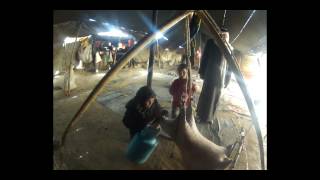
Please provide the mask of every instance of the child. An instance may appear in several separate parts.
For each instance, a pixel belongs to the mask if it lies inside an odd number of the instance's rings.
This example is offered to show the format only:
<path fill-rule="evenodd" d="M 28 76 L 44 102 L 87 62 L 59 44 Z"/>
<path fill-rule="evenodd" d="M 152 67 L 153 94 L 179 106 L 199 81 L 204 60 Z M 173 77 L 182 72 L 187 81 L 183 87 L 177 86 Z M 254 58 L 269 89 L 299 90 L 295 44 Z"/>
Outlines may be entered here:
<path fill-rule="evenodd" d="M 169 91 L 172 96 L 173 96 L 172 105 L 172 115 L 171 113 L 172 118 L 176 118 L 178 114 L 179 108 L 181 104 L 181 101 L 183 101 L 187 103 L 186 106 L 190 105 L 192 99 L 188 98 L 188 94 L 186 90 L 188 76 L 187 72 L 188 73 L 187 65 L 185 64 L 180 64 L 178 67 L 177 72 L 178 70 L 179 78 L 175 80 L 174 80 L 170 87 Z M 192 83 L 192 88 L 191 96 L 196 91 L 196 87 L 195 84 Z"/>

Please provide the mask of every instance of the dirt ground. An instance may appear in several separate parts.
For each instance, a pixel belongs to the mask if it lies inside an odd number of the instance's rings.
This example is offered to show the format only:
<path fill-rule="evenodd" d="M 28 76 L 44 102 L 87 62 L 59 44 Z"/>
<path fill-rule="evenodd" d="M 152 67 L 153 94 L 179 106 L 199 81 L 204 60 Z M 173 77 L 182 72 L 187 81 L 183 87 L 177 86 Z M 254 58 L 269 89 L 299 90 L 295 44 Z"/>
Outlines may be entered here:
<path fill-rule="evenodd" d="M 137 68 L 133 69 L 122 69 L 110 83 L 105 86 L 102 92 L 95 101 L 83 115 L 80 120 L 70 132 L 64 148 L 54 152 L 53 156 L 54 162 L 54 169 L 59 170 L 117 170 L 182 170 L 184 169 L 179 150 L 172 141 L 159 137 L 159 144 L 147 162 L 141 165 L 134 164 L 125 158 L 126 149 L 129 142 L 129 132 L 123 125 L 121 120 L 125 110 L 125 104 L 134 96 L 136 92 L 141 86 L 146 85 L 147 75 L 147 70 L 142 68 Z M 248 134 L 245 140 L 245 151 L 242 151 L 234 169 L 260 169 L 260 161 L 258 145 L 254 127 L 250 128 L 252 124 L 250 116 L 243 98 L 238 96 L 239 92 L 233 92 L 239 88 L 234 79 L 225 91 L 221 98 L 217 113 L 217 117 L 219 121 L 221 128 L 219 135 L 221 140 L 221 145 L 225 146 L 233 143 L 239 135 L 239 129 L 243 126 Z M 91 73 L 77 71 L 75 73 L 77 88 L 71 91 L 71 96 L 65 97 L 62 89 L 54 88 L 53 93 L 54 103 L 53 120 L 54 140 L 60 140 L 63 132 L 69 122 L 94 87 L 103 76 L 105 72 L 95 74 Z M 170 84 L 176 78 L 175 71 L 176 66 L 169 69 L 154 69 L 152 86 L 157 94 L 161 105 L 170 112 L 171 102 L 171 97 L 168 90 Z M 212 126 L 209 125 L 197 124 L 201 133 L 209 139 L 215 142 L 217 138 L 212 133 Z M 195 72 L 192 77 L 201 89 L 202 84 L 202 80 L 198 79 Z M 200 92 L 196 92 L 195 105 Z"/>

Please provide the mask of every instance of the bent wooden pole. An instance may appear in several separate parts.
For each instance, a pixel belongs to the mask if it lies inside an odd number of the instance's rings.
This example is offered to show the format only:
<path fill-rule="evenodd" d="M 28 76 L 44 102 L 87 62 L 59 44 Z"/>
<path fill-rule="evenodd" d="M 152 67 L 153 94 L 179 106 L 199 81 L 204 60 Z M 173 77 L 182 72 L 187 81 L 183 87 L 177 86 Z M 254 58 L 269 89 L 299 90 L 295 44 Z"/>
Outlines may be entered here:
<path fill-rule="evenodd" d="M 253 124 L 255 128 L 258 140 L 260 153 L 261 165 L 261 169 L 265 169 L 264 151 L 263 144 L 263 140 L 262 135 L 257 116 L 255 110 L 253 102 L 250 95 L 244 82 L 244 79 L 235 60 L 235 57 L 231 54 L 231 50 L 230 49 L 223 41 L 220 36 L 218 32 L 219 32 L 218 26 L 206 10 L 202 10 L 198 12 L 201 18 L 211 33 L 212 36 L 216 42 L 221 52 L 223 52 L 228 64 L 231 66 L 232 70 L 235 75 L 237 81 L 246 101 L 248 108 L 250 112 Z"/>
<path fill-rule="evenodd" d="M 126 65 L 130 59 L 131 59 L 135 56 L 142 50 L 156 39 L 156 34 L 154 31 L 154 33 L 147 36 L 143 39 L 134 47 L 127 52 L 116 64 L 111 70 L 107 72 L 105 76 L 103 77 L 90 94 L 77 112 L 69 123 L 62 137 L 61 144 L 59 145 L 63 146 L 65 144 L 65 140 L 69 130 L 79 121 L 79 119 L 83 113 L 87 110 L 90 105 L 96 98 L 101 91 L 104 85 L 112 79 L 112 77 L 122 69 L 122 67 Z M 187 16 L 193 13 L 193 11 L 192 10 L 188 10 L 178 15 L 170 20 L 159 28 L 158 32 L 163 33 L 163 34 Z"/>

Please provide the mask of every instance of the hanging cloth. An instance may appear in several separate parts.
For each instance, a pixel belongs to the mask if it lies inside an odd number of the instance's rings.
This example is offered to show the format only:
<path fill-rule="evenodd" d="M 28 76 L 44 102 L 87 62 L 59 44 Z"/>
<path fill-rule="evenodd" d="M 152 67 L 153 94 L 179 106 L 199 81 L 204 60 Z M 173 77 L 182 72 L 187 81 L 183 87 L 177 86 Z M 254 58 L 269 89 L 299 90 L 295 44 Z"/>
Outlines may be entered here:
<path fill-rule="evenodd" d="M 226 63 L 218 47 L 213 40 L 214 39 L 209 39 L 206 44 L 203 55 L 201 59 L 201 65 L 199 70 L 200 76 L 204 81 L 197 108 L 197 114 L 201 122 L 205 122 L 212 121 L 212 115 L 216 110 L 221 93 L 223 85 L 225 73 Z"/>
<path fill-rule="evenodd" d="M 84 63 L 91 63 L 93 59 L 92 54 L 92 45 L 90 44 L 85 47 L 80 46 L 79 50 L 78 51 L 78 56 L 80 60 Z"/>
<path fill-rule="evenodd" d="M 96 63 L 98 63 L 102 61 L 101 57 L 98 51 L 97 51 L 95 56 L 96 60 Z"/>

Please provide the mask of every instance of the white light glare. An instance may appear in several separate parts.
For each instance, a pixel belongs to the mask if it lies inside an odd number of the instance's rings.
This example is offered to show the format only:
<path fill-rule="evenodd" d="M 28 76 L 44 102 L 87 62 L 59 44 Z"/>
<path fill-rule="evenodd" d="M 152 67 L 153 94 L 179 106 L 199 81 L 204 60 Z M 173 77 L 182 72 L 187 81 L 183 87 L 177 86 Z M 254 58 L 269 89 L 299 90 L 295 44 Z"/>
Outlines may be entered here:
<path fill-rule="evenodd" d="M 168 38 L 164 36 L 161 32 L 157 32 L 156 34 L 156 38 L 157 40 L 161 38 L 165 38 L 163 39 L 168 40 Z"/>
<path fill-rule="evenodd" d="M 66 37 L 64 40 L 63 47 L 67 44 L 72 43 L 76 41 L 76 38 L 74 38 Z M 80 41 L 80 38 L 77 38 L 77 41 Z"/>
<path fill-rule="evenodd" d="M 184 48 L 181 46 L 179 46 L 179 48 Z"/>
<path fill-rule="evenodd" d="M 94 22 L 97 20 L 91 19 L 88 20 Z"/>
<path fill-rule="evenodd" d="M 263 137 L 266 133 L 266 123 L 267 125 L 266 112 L 267 108 L 266 107 L 267 103 L 266 101 L 267 93 L 266 89 L 267 85 L 267 80 L 266 76 L 267 74 L 266 70 L 267 70 L 266 58 L 267 58 L 265 53 L 260 52 L 255 55 L 255 57 L 260 59 L 261 66 L 255 66 L 256 69 L 251 69 L 256 71 L 258 71 L 257 72 L 256 76 L 252 79 L 247 81 L 247 87 L 251 96 L 252 96 L 254 100 L 260 102 L 257 104 L 255 104 L 256 108 L 256 112 L 258 117 L 259 124 L 261 128 L 262 133 Z"/>
<path fill-rule="evenodd" d="M 116 29 L 112 29 L 111 31 L 107 32 L 100 32 L 97 34 L 101 36 L 105 36 L 120 37 L 129 37 L 129 35 L 125 33 L 120 30 Z"/>
<path fill-rule="evenodd" d="M 167 48 L 164 50 L 169 51 L 169 49 Z"/>

